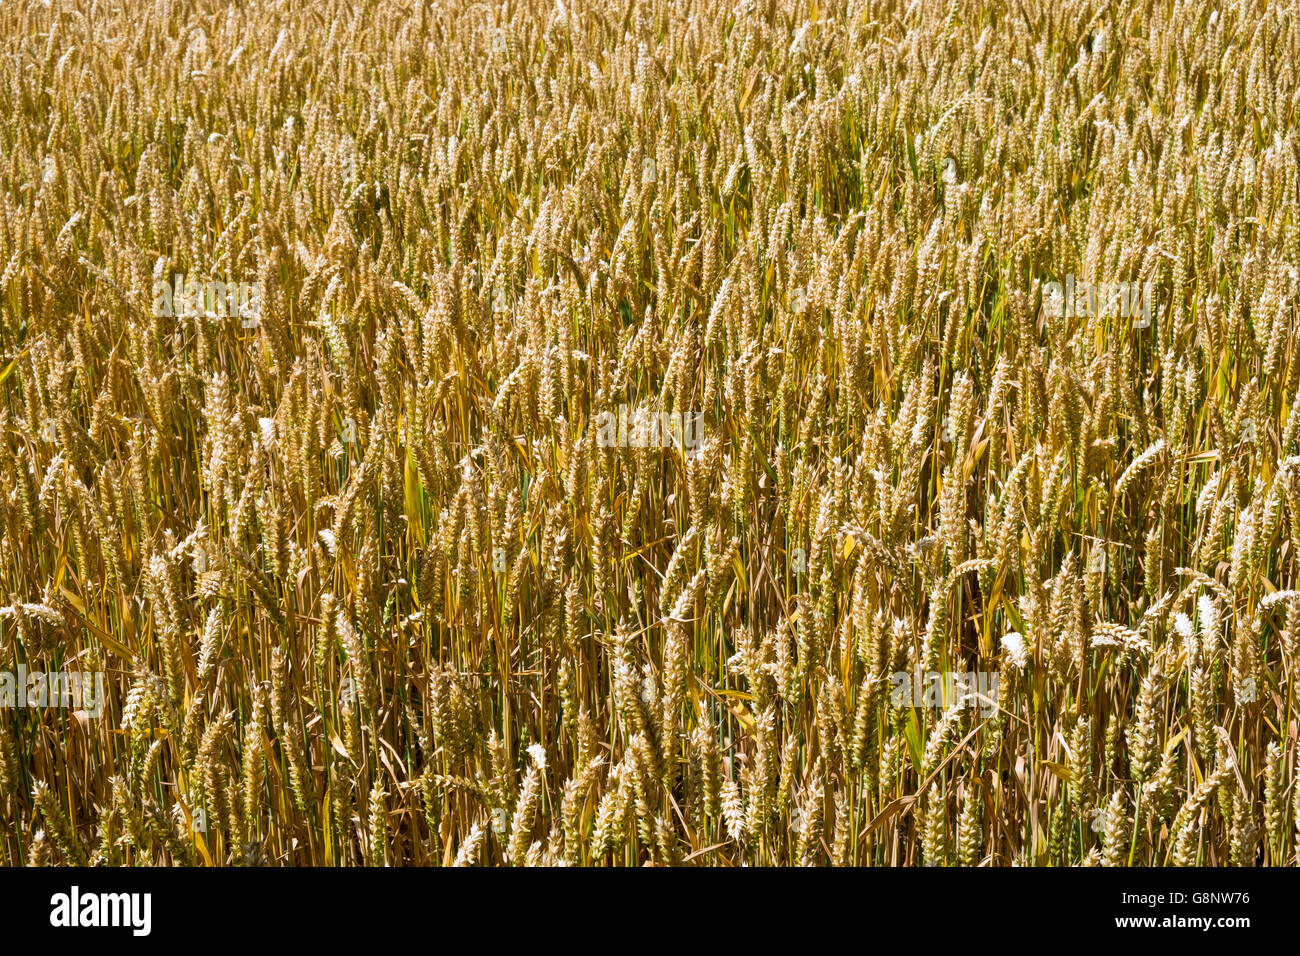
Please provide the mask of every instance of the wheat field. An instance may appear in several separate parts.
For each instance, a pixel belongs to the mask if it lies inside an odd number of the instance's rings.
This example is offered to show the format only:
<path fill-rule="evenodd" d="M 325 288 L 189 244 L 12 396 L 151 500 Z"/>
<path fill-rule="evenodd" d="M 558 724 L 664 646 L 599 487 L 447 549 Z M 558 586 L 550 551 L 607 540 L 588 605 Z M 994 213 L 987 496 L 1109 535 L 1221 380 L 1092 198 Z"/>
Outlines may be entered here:
<path fill-rule="evenodd" d="M 1300 254 L 1300 27 L 1293 4 L 1195 0 L 1019 1 L 401 0 L 15 0 L 0 9 L 0 865 L 1244 866 L 1296 864 L 1300 632 L 1300 359 L 1296 341 Z"/>

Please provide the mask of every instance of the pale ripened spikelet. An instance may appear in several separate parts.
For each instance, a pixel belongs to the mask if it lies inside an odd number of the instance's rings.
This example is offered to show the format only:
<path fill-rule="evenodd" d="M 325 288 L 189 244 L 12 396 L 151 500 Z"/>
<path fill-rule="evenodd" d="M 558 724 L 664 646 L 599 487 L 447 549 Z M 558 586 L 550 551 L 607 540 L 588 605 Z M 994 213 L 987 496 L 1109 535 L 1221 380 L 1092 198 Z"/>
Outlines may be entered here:
<path fill-rule="evenodd" d="M 198 677 L 201 684 L 206 682 L 212 673 L 218 661 L 222 631 L 222 615 L 219 607 L 214 607 L 209 611 L 201 636 L 198 660 Z"/>
<path fill-rule="evenodd" d="M 373 719 L 376 713 L 377 700 L 373 674 L 364 645 L 358 632 L 347 619 L 342 609 L 339 610 L 336 625 L 350 664 L 350 672 L 357 699 L 367 719 Z"/>
<path fill-rule="evenodd" d="M 47 867 L 53 865 L 53 856 L 51 844 L 47 841 L 44 829 L 39 829 L 35 831 L 29 845 L 26 860 L 26 864 L 31 867 Z"/>
<path fill-rule="evenodd" d="M 1149 781 L 1143 786 L 1142 799 L 1157 820 L 1168 822 L 1172 818 L 1175 808 L 1175 795 L 1178 781 L 1176 777 L 1177 765 L 1174 750 L 1167 750 L 1162 758 L 1159 768 Z"/>
<path fill-rule="evenodd" d="M 587 848 L 587 833 L 580 827 L 589 790 L 600 778 L 604 762 L 603 758 L 598 757 L 584 764 L 578 775 L 564 785 L 561 810 L 561 814 L 564 836 L 564 860 L 567 865 L 579 865 Z"/>
<path fill-rule="evenodd" d="M 592 840 L 592 856 L 601 859 L 607 854 L 615 851 L 622 846 L 626 838 L 624 827 L 628 809 L 628 803 L 625 772 L 621 764 L 612 770 L 606 783 L 606 789 L 598 804 L 594 824 L 594 832 Z"/>
<path fill-rule="evenodd" d="M 88 863 L 85 850 L 73 829 L 65 810 L 52 790 L 43 782 L 37 781 L 33 788 L 33 799 L 40 812 L 51 840 L 69 865 L 84 866 Z"/>
<path fill-rule="evenodd" d="M 486 831 L 480 823 L 476 822 L 472 826 L 457 851 L 454 866 L 471 866 L 477 864 L 486 836 Z"/>
<path fill-rule="evenodd" d="M 1134 720 L 1127 732 L 1130 773 L 1139 784 L 1147 780 L 1155 768 L 1159 742 L 1156 738 L 1157 692 L 1160 685 L 1160 674 L 1154 670 L 1143 678 Z"/>
<path fill-rule="evenodd" d="M 834 793 L 834 831 L 831 841 L 831 865 L 838 867 L 850 866 L 851 861 L 850 852 L 856 836 L 849 810 L 848 796 L 838 787 Z"/>
<path fill-rule="evenodd" d="M 262 817 L 263 785 L 265 778 L 265 767 L 262 744 L 263 726 L 265 719 L 265 710 L 262 694 L 254 696 L 254 708 L 244 728 L 242 752 L 242 787 L 241 800 L 245 827 L 240 834 L 242 844 L 254 843 L 259 835 L 259 823 Z"/>
<path fill-rule="evenodd" d="M 941 793 L 932 789 L 926 798 L 923 818 L 922 859 L 925 866 L 943 866 L 948 864 L 949 841 L 946 803 Z"/>
<path fill-rule="evenodd" d="M 1102 857 L 1102 865 L 1109 867 L 1119 867 L 1127 865 L 1130 847 L 1131 821 L 1127 814 L 1127 799 L 1123 790 L 1116 790 L 1107 801 L 1104 811 L 1104 827 Z"/>
<path fill-rule="evenodd" d="M 979 796 L 968 786 L 961 804 L 957 825 L 957 858 L 960 865 L 969 867 L 979 864 L 983 846 L 983 825 L 982 821 L 983 811 Z"/>
<path fill-rule="evenodd" d="M 1096 790 L 1096 782 L 1093 769 L 1092 754 L 1093 741 L 1091 720 L 1083 718 L 1077 721 L 1069 737 L 1070 769 L 1070 798 L 1073 805 L 1081 810 L 1086 810 L 1092 806 Z"/>
<path fill-rule="evenodd" d="M 823 838 L 825 823 L 825 791 L 826 783 L 820 762 L 810 770 L 809 784 L 803 796 L 803 805 L 797 812 L 797 840 L 794 850 L 794 859 L 801 865 L 812 865 L 820 855 L 820 849 Z"/>
<path fill-rule="evenodd" d="M 1285 827 L 1287 796 L 1285 789 L 1284 770 L 1280 746 L 1275 742 L 1269 745 L 1266 751 L 1264 770 L 1264 818 L 1266 839 L 1275 847 L 1282 847 L 1286 838 Z"/>
<path fill-rule="evenodd" d="M 1189 867 L 1199 865 L 1197 856 L 1200 833 L 1199 828 L 1187 827 L 1177 831 L 1174 838 L 1173 865 L 1181 867 Z"/>
<path fill-rule="evenodd" d="M 1219 764 L 1191 794 L 1178 812 L 1171 827 L 1172 832 L 1177 835 L 1180 831 L 1194 829 L 1195 818 L 1210 801 L 1224 784 L 1233 777 L 1233 766 L 1229 759 L 1220 759 Z"/>
<path fill-rule="evenodd" d="M 707 817 L 713 821 L 719 820 L 722 812 L 721 796 L 722 778 L 722 765 L 718 750 L 717 740 L 712 728 L 701 716 L 701 721 L 693 736 L 693 746 L 696 756 L 701 808 Z"/>
<path fill-rule="evenodd" d="M 389 861 L 389 845 L 390 837 L 388 825 L 387 792 L 380 784 L 371 789 L 367 802 L 369 807 L 368 830 L 370 857 L 370 864 L 374 866 L 387 866 Z"/>
<path fill-rule="evenodd" d="M 935 723 L 931 731 L 924 750 L 922 760 L 922 770 L 927 775 L 937 767 L 947 754 L 948 748 L 955 743 L 964 715 L 964 708 L 957 706 L 952 706 L 942 714 L 941 718 Z"/>
<path fill-rule="evenodd" d="M 739 788 L 733 780 L 723 780 L 720 796 L 723 816 L 728 834 L 733 841 L 740 842 L 744 840 L 746 832 L 746 821 L 744 805 Z"/>
<path fill-rule="evenodd" d="M 234 724 L 233 713 L 226 711 L 210 722 L 205 730 L 196 755 L 196 766 L 198 773 L 199 796 L 196 802 L 205 812 L 209 821 L 214 823 L 229 818 L 230 808 L 226 786 L 231 775 L 223 760 L 223 751 L 227 736 L 232 731 Z"/>
<path fill-rule="evenodd" d="M 510 855 L 513 862 L 525 864 L 536 811 L 541 799 L 546 763 L 545 753 L 539 745 L 533 745 L 529 750 L 531 765 L 526 772 L 520 790 L 518 800 L 511 818 L 510 839 Z"/>
<path fill-rule="evenodd" d="M 1133 459 L 1117 481 L 1113 493 L 1115 497 L 1121 496 L 1130 482 L 1134 480 L 1143 470 L 1151 466 L 1166 450 L 1166 444 L 1164 439 L 1160 439 Z"/>

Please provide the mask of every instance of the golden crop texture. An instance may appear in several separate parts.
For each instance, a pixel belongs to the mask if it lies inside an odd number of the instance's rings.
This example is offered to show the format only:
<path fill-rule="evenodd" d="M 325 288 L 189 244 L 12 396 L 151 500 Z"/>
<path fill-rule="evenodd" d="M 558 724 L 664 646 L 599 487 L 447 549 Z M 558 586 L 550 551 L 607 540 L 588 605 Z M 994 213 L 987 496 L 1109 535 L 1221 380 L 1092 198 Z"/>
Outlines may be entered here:
<path fill-rule="evenodd" d="M 792 0 L 255 0 L 16 0 L 0 5 L 0 822 L 0 865 L 1281 865 L 1297 861 L 1300 460 L 1296 292 L 1300 291 L 1300 27 L 1293 4 L 1206 1 Z M 77 677 L 79 695 L 31 683 Z"/>

